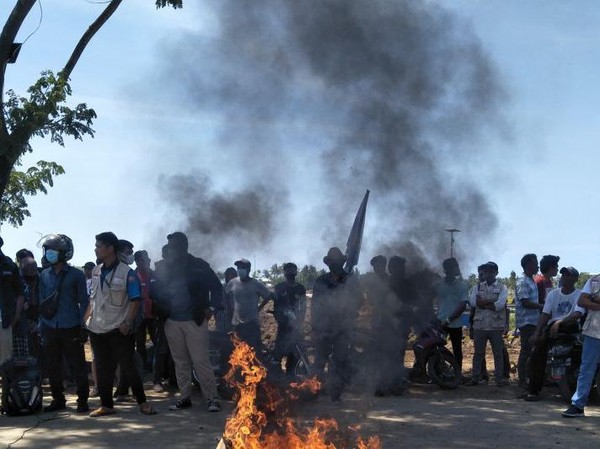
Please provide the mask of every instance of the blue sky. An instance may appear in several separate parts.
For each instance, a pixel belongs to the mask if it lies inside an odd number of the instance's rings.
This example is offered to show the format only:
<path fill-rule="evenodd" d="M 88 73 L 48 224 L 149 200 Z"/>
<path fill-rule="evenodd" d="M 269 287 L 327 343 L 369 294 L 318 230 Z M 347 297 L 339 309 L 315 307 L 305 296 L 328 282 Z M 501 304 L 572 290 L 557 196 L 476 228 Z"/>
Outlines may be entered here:
<path fill-rule="evenodd" d="M 510 99 L 504 111 L 509 125 L 508 137 L 487 140 L 485 155 L 465 164 L 464 176 L 472 176 L 488 198 L 501 223 L 496 234 L 490 236 L 489 245 L 475 254 L 469 253 L 469 235 L 460 233 L 455 243 L 468 253 L 462 272 L 473 272 L 477 264 L 491 259 L 499 263 L 501 275 L 520 270 L 519 259 L 526 252 L 561 255 L 561 264 L 572 265 L 583 271 L 598 272 L 596 221 L 600 218 L 594 197 L 600 155 L 596 148 L 600 135 L 596 81 L 599 77 L 600 5 L 593 1 L 437 1 L 469 25 L 492 60 Z M 63 165 L 68 173 L 58 178 L 47 196 L 38 196 L 29 202 L 32 215 L 19 230 L 3 225 L 4 251 L 11 256 L 19 247 L 32 247 L 39 257 L 42 251 L 34 247 L 40 235 L 58 231 L 70 235 L 75 243 L 75 265 L 93 259 L 94 234 L 109 229 L 135 243 L 136 249 L 147 248 L 155 260 L 164 241 L 162 231 L 178 229 L 181 219 L 161 197 L 156 188 L 158 177 L 197 167 L 242 167 L 249 161 L 233 160 L 226 151 L 215 151 L 215 129 L 220 117 L 190 112 L 167 98 L 169 90 L 161 83 L 178 81 L 154 76 L 170 43 L 189 32 L 215 33 L 218 27 L 208 1 L 203 8 L 186 1 L 184 11 L 155 10 L 151 0 L 127 0 L 91 43 L 72 75 L 73 103 L 85 102 L 97 110 L 96 138 L 78 142 L 68 141 L 64 149 L 43 141 L 34 142 L 35 153 L 25 159 L 25 163 L 42 159 L 55 160 Z M 43 69 L 59 70 L 82 32 L 103 6 L 80 0 L 44 0 L 42 26 L 24 45 L 17 63 L 8 68 L 6 87 L 22 93 Z M 255 260 L 259 269 L 287 259 L 319 265 L 328 245 L 315 245 L 310 236 L 312 229 L 292 229 L 289 235 L 279 236 L 270 244 L 245 254 L 236 254 L 235 248 L 227 248 L 233 262 L 239 255 Z M 311 213 L 307 199 L 319 190 L 308 182 L 296 182 L 290 189 L 297 194 L 290 199 L 298 218 Z M 256 163 L 285 164 L 310 181 L 310 172 L 299 154 L 290 154 L 290 161 L 260 161 Z M 369 257 L 369 242 L 376 230 L 368 217 L 365 232 L 365 250 L 359 267 L 366 269 Z M 19 36 L 22 40 L 36 28 L 40 15 L 36 5 Z M 226 188 L 233 179 L 216 173 L 215 188 Z M 0 21 L 6 17 L 12 2 L 0 4 Z"/>

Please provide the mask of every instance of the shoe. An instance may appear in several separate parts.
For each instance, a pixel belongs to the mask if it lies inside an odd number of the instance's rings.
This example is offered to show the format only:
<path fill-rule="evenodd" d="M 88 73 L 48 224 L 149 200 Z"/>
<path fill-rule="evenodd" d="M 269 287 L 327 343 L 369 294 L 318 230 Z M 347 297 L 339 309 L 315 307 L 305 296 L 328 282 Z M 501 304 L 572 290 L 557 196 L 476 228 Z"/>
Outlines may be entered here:
<path fill-rule="evenodd" d="M 146 402 L 141 404 L 140 404 L 139 408 L 141 413 L 147 415 L 153 415 L 157 414 L 157 412 L 152 406 L 152 405 Z"/>
<path fill-rule="evenodd" d="M 174 411 L 183 409 L 191 407 L 192 405 L 191 399 L 189 397 L 187 398 L 181 398 L 174 404 L 169 407 L 169 410 Z"/>
<path fill-rule="evenodd" d="M 583 417 L 585 416 L 584 411 L 585 410 L 574 405 L 571 405 L 568 409 L 563 412 L 561 416 L 571 418 Z"/>
<path fill-rule="evenodd" d="M 208 400 L 208 411 L 211 412 L 218 412 L 222 409 L 221 408 L 219 401 L 215 398 Z"/>
<path fill-rule="evenodd" d="M 165 391 L 165 389 L 161 382 L 157 382 L 159 383 L 154 383 L 153 387 L 153 391 L 157 393 L 161 393 Z"/>
<path fill-rule="evenodd" d="M 89 417 L 100 417 L 112 415 L 116 413 L 116 411 L 112 408 L 101 406 L 89 414 Z"/>
<path fill-rule="evenodd" d="M 78 402 L 76 412 L 79 413 L 85 413 L 89 412 L 89 406 L 87 401 L 83 402 Z"/>
<path fill-rule="evenodd" d="M 66 404 L 64 401 L 60 401 L 52 400 L 50 404 L 48 406 L 44 407 L 44 412 L 53 412 L 62 410 L 66 409 Z"/>
<path fill-rule="evenodd" d="M 541 400 L 541 396 L 538 394 L 530 393 L 528 393 L 523 396 L 523 400 L 530 402 L 535 402 Z"/>
<path fill-rule="evenodd" d="M 481 380 L 471 379 L 471 380 L 465 383 L 464 385 L 467 386 L 477 386 L 483 383 L 485 381 Z"/>
<path fill-rule="evenodd" d="M 504 386 L 508 386 L 509 385 L 509 381 L 505 379 L 502 379 L 498 381 L 497 380 L 496 385 L 500 387 Z"/>

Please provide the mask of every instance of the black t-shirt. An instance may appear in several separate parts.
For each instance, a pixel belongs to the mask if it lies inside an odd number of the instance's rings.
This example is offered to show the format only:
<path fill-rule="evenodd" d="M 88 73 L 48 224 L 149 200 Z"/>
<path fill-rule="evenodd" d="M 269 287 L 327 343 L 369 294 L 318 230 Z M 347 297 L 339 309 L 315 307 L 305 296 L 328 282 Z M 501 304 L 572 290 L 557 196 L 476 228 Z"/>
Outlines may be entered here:
<path fill-rule="evenodd" d="M 281 314 L 286 309 L 290 309 L 296 312 L 303 306 L 299 303 L 306 296 L 306 289 L 302 284 L 298 283 L 290 284 L 287 282 L 283 282 L 275 285 L 275 294 L 274 311 L 276 315 Z"/>

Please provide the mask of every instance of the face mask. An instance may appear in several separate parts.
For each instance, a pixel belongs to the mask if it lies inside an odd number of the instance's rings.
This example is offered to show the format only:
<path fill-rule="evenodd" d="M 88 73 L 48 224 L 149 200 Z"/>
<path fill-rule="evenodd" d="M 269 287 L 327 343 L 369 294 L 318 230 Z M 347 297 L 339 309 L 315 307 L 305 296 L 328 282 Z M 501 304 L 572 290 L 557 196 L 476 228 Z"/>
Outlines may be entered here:
<path fill-rule="evenodd" d="M 238 268 L 237 271 L 238 275 L 240 278 L 244 278 L 248 277 L 249 273 L 248 274 L 248 269 L 244 268 Z"/>
<path fill-rule="evenodd" d="M 47 260 L 49 264 L 53 265 L 59 262 L 59 258 L 60 254 L 58 251 L 49 249 L 50 250 L 46 250 L 45 254 L 46 260 Z"/>
<path fill-rule="evenodd" d="M 122 253 L 121 252 L 120 257 L 121 261 L 126 264 L 129 265 L 131 265 L 134 261 L 134 255 L 132 254 L 127 255 Z"/>

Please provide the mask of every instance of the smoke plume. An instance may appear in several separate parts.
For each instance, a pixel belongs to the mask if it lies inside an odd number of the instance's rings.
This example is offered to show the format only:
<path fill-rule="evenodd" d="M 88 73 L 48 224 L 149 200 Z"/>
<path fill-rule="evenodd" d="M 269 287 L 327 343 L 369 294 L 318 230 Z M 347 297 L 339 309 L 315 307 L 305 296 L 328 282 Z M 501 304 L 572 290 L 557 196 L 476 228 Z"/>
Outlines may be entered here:
<path fill-rule="evenodd" d="M 366 188 L 372 191 L 363 248 L 363 261 L 380 252 L 418 258 L 424 263 L 439 262 L 449 254 L 448 226 L 460 229 L 464 242 L 456 248 L 459 255 L 475 258 L 497 226 L 497 219 L 473 175 L 473 167 L 486 158 L 486 149 L 482 141 L 502 125 L 501 107 L 506 99 L 494 68 L 471 29 L 434 2 L 340 0 L 283 2 L 272 0 L 221 0 L 210 3 L 216 22 L 214 34 L 189 34 L 169 48 L 169 78 L 177 75 L 183 106 L 216 117 L 221 158 L 227 153 L 232 162 L 218 173 L 236 185 L 241 181 L 253 187 L 242 202 L 211 191 L 212 178 L 205 176 L 195 181 L 178 177 L 166 182 L 169 202 L 191 212 L 186 221 L 191 239 L 196 233 L 204 245 L 220 245 L 223 240 L 238 239 L 251 251 L 277 238 L 278 225 L 272 221 L 273 209 L 281 201 L 297 212 L 279 215 L 280 223 L 296 219 L 293 229 L 302 234 L 304 252 L 322 257 L 328 246 L 344 244 L 354 214 Z M 183 184 L 200 191 L 188 197 Z M 235 222 L 250 217 L 249 229 Z M 270 196 L 274 184 L 278 186 L 278 196 Z M 308 212 L 300 216 L 299 207 Z"/>

